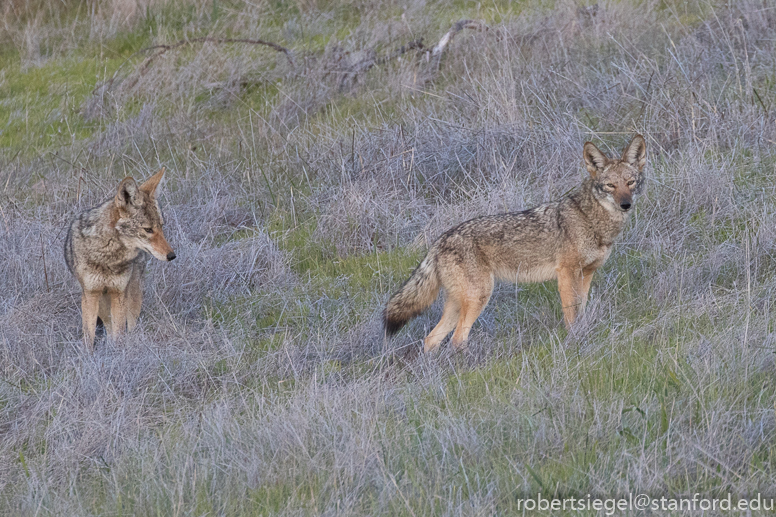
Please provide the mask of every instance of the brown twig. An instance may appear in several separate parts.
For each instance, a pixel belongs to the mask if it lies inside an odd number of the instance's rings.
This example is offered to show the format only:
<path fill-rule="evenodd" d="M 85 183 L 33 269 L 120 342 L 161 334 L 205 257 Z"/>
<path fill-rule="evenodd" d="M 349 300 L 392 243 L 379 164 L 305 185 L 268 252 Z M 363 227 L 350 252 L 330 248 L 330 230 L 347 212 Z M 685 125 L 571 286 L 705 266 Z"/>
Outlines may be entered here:
<path fill-rule="evenodd" d="M 112 77 L 104 83 L 99 84 L 93 89 L 92 94 L 96 95 L 100 90 L 111 89 L 122 67 L 137 55 L 144 54 L 155 51 L 152 55 L 148 56 L 142 64 L 137 69 L 141 76 L 147 69 L 153 60 L 170 50 L 172 50 L 195 43 L 237 44 L 236 43 L 267 46 L 279 52 L 284 53 L 292 67 L 296 66 L 292 51 L 287 48 L 272 42 L 259 39 L 231 38 L 199 37 L 179 41 L 173 44 L 165 44 L 155 45 L 141 49 L 128 57 L 118 68 Z"/>
<path fill-rule="evenodd" d="M 171 50 L 195 43 L 205 43 L 228 44 L 241 43 L 246 44 L 267 46 L 279 52 L 284 53 L 292 66 L 295 66 L 295 64 L 292 53 L 289 49 L 275 43 L 259 39 L 231 38 L 197 37 L 196 38 L 181 40 L 174 44 L 168 45 L 164 44 L 156 45 L 142 49 L 134 54 L 144 53 L 155 50 L 161 50 L 155 54 L 150 58 L 155 58 L 169 50 Z"/>
<path fill-rule="evenodd" d="M 80 205 L 81 191 L 81 184 L 83 180 L 83 175 L 79 174 L 77 188 L 76 199 L 76 203 Z"/>
<path fill-rule="evenodd" d="M 40 242 L 42 255 L 44 274 L 47 292 L 50 292 L 49 282 L 48 279 L 46 262 L 45 253 L 45 249 L 43 244 L 42 235 L 40 235 Z"/>

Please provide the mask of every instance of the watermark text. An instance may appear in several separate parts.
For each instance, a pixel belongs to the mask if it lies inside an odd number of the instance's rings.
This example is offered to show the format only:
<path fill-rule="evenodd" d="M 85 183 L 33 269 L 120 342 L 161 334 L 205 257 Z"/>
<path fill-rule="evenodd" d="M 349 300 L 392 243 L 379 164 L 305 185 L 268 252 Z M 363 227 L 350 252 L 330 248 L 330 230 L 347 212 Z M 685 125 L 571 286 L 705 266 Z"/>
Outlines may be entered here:
<path fill-rule="evenodd" d="M 759 494 L 749 499 L 743 498 L 734 499 L 731 494 L 720 498 L 704 497 L 700 494 L 695 494 L 691 497 L 655 497 L 645 494 L 630 494 L 626 497 L 612 498 L 603 498 L 590 495 L 579 497 L 549 498 L 538 492 L 536 497 L 523 498 L 517 499 L 518 510 L 535 511 L 595 511 L 602 512 L 609 516 L 619 512 L 644 510 L 659 511 L 772 511 L 776 508 L 776 498 L 768 497 L 763 497 Z"/>

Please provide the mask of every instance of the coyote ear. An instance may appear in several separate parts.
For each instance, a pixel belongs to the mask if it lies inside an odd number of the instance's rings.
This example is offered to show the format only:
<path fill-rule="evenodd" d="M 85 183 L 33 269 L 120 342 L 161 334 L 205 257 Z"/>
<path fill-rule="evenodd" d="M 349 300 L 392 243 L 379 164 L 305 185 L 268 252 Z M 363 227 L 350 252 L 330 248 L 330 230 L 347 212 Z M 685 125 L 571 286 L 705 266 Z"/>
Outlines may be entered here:
<path fill-rule="evenodd" d="M 645 165 L 646 161 L 646 144 L 644 138 L 640 134 L 636 134 L 623 152 L 622 160 L 641 171 Z"/>
<path fill-rule="evenodd" d="M 119 185 L 115 199 L 115 205 L 119 208 L 125 208 L 130 205 L 136 205 L 138 202 L 138 187 L 135 181 L 132 177 L 126 177 Z"/>
<path fill-rule="evenodd" d="M 607 157 L 591 142 L 585 142 L 583 150 L 583 154 L 587 169 L 591 176 L 591 177 L 595 178 L 597 172 L 603 169 L 606 165 L 608 161 Z"/>
<path fill-rule="evenodd" d="M 143 183 L 139 188 L 142 191 L 153 197 L 156 189 L 162 178 L 166 169 L 163 166 L 159 171 Z"/>

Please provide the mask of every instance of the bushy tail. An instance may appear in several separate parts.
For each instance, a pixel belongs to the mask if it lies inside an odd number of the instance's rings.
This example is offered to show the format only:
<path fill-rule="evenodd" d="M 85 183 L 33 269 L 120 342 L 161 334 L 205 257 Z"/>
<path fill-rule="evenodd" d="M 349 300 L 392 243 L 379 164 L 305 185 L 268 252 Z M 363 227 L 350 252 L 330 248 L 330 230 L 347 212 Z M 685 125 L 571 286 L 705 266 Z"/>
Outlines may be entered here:
<path fill-rule="evenodd" d="M 392 335 L 399 331 L 410 319 L 420 314 L 432 304 L 437 297 L 440 287 L 440 283 L 437 273 L 435 255 L 432 249 L 415 270 L 410 277 L 390 299 L 384 311 L 384 326 L 388 335 Z"/>

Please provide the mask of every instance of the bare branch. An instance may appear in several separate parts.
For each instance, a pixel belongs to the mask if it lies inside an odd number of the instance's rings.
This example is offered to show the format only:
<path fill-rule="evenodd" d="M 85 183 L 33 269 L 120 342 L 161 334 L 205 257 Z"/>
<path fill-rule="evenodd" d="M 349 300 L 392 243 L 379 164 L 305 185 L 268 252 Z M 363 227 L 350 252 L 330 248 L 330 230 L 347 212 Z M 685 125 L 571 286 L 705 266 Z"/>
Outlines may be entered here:
<path fill-rule="evenodd" d="M 200 37 L 185 40 L 181 40 L 174 44 L 168 45 L 162 44 L 149 47 L 140 50 L 135 54 L 145 53 L 154 50 L 161 50 L 149 58 L 151 59 L 155 58 L 169 50 L 171 50 L 194 43 L 205 43 L 207 42 L 219 44 L 231 44 L 238 43 L 267 46 L 279 52 L 284 53 L 292 66 L 295 66 L 295 63 L 292 52 L 287 48 L 272 42 L 266 41 L 259 39 L 229 38 Z"/>
<path fill-rule="evenodd" d="M 101 94 L 112 89 L 120 71 L 124 65 L 137 55 L 144 54 L 155 51 L 152 55 L 149 55 L 137 69 L 140 75 L 144 74 L 151 64 L 153 60 L 170 50 L 172 50 L 195 43 L 202 43 L 231 44 L 240 43 L 244 44 L 268 46 L 276 51 L 284 53 L 292 67 L 296 67 L 295 61 L 291 50 L 275 43 L 258 39 L 229 38 L 199 37 L 190 39 L 182 40 L 170 45 L 164 44 L 156 45 L 144 48 L 134 53 L 125 60 L 118 68 L 112 77 L 108 80 L 96 86 L 92 92 L 93 95 Z M 132 86 L 137 79 L 130 82 Z"/>
<path fill-rule="evenodd" d="M 431 51 L 431 56 L 436 57 L 440 56 L 448 45 L 458 33 L 465 29 L 481 31 L 488 31 L 488 26 L 481 21 L 473 20 L 460 20 L 454 24 L 451 28 L 440 40 Z"/>

